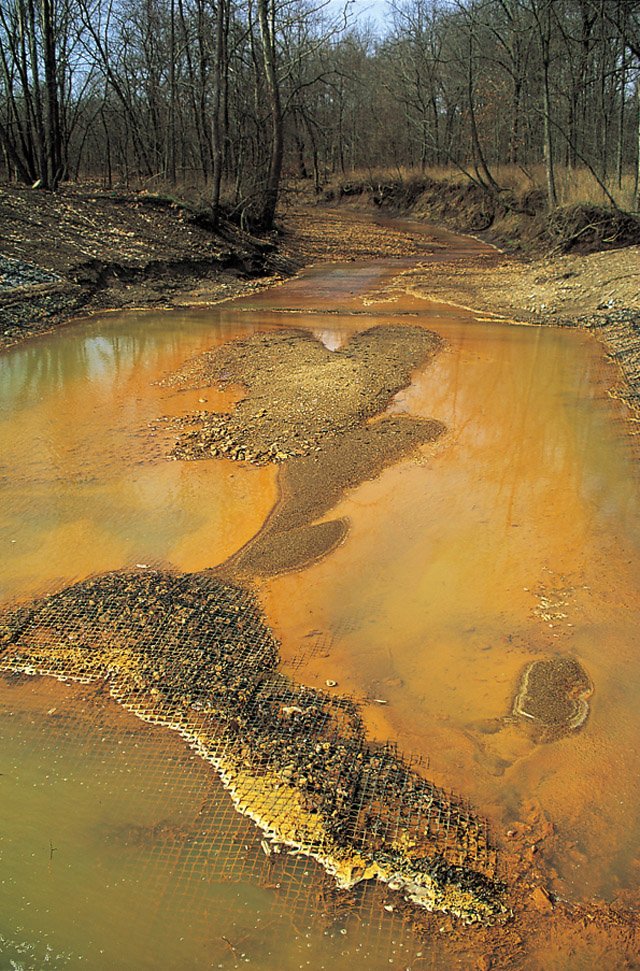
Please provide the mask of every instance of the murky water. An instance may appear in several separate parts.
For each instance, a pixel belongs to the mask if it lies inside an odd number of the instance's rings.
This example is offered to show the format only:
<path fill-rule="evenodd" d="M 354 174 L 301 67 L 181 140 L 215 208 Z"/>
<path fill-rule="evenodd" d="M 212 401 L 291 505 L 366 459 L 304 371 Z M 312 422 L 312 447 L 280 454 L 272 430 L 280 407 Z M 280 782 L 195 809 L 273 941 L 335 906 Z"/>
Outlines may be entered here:
<path fill-rule="evenodd" d="M 372 735 L 397 739 L 403 750 L 429 757 L 429 778 L 465 795 L 490 819 L 499 840 L 535 807 L 549 816 L 558 834 L 546 862 L 555 892 L 576 900 L 638 892 L 640 818 L 638 604 L 640 569 L 640 485 L 619 406 L 605 395 L 616 376 L 597 344 L 585 334 L 481 322 L 471 314 L 416 300 L 385 302 L 383 289 L 392 265 L 317 268 L 286 285 L 208 312 L 112 315 L 80 323 L 6 354 L 0 360 L 0 588 L 2 599 L 22 598 L 100 571 L 141 563 L 193 570 L 221 562 L 257 532 L 277 497 L 275 470 L 227 462 L 166 462 L 164 427 L 154 419 L 199 407 L 228 409 L 233 393 L 171 391 L 153 383 L 194 354 L 259 327 L 305 326 L 335 348 L 354 330 L 388 322 L 421 322 L 447 339 L 447 348 L 398 397 L 392 409 L 445 421 L 449 431 L 440 442 L 352 491 L 326 518 L 348 516 L 351 526 L 345 543 L 319 564 L 263 584 L 260 596 L 297 679 L 322 687 L 328 678 L 360 700 Z M 345 913 L 316 864 L 295 858 L 265 859 L 257 831 L 235 813 L 211 770 L 169 732 L 140 724 L 95 690 L 29 678 L 0 682 L 1 786 L 0 967 L 167 968 L 354 968 L 450 968 L 455 963 L 436 932 L 426 949 L 384 905 L 393 906 L 381 890 L 364 888 L 356 910 Z M 529 661 L 558 652 L 581 661 L 596 687 L 584 730 L 543 746 L 508 719 L 520 673 Z M 456 255 L 482 250 L 471 242 Z"/>
<path fill-rule="evenodd" d="M 0 596 L 23 596 L 54 580 L 61 584 L 85 575 L 132 564 L 169 562 L 178 569 L 199 569 L 222 561 L 258 530 L 276 496 L 275 471 L 227 462 L 185 464 L 163 461 L 162 426 L 149 427 L 157 418 L 201 408 L 226 410 L 234 396 L 215 391 L 177 394 L 154 386 L 157 380 L 193 354 L 247 333 L 251 326 L 213 314 L 170 315 L 131 314 L 82 323 L 9 352 L 2 357 L 0 389 Z"/>
<path fill-rule="evenodd" d="M 399 398 L 396 409 L 441 418 L 449 428 L 446 438 L 426 461 L 401 463 L 347 497 L 333 514 L 349 517 L 352 529 L 346 543 L 328 560 L 299 575 L 284 576 L 269 583 L 268 610 L 287 644 L 314 629 L 326 632 L 321 657 L 308 662 L 307 676 L 318 684 L 340 672 L 342 687 L 360 697 L 386 699 L 383 725 L 375 702 L 366 704 L 373 730 L 399 738 L 404 749 L 429 755 L 431 777 L 471 796 L 506 831 L 532 797 L 548 812 L 563 834 L 554 861 L 559 893 L 582 899 L 637 887 L 640 822 L 640 768 L 635 743 L 640 727 L 634 696 L 637 674 L 639 550 L 638 476 L 611 402 L 603 396 L 612 375 L 592 341 L 576 333 L 429 321 L 449 342 L 448 350 Z M 552 744 L 535 745 L 519 727 L 507 723 L 520 673 L 532 659 L 559 652 L 580 659 L 596 685 L 586 729 Z M 298 616 L 286 605 L 303 604 Z M 558 606 L 544 609 L 544 599 Z"/>

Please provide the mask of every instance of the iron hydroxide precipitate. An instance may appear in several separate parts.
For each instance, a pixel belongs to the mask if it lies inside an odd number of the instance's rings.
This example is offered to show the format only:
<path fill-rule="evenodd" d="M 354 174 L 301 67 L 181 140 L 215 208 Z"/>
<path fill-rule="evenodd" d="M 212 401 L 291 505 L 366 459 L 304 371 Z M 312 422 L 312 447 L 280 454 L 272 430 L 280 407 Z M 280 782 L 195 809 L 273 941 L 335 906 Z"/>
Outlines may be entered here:
<path fill-rule="evenodd" d="M 320 862 L 343 889 L 376 877 L 422 907 L 452 913 L 468 923 L 497 920 L 506 913 L 502 886 L 496 877 L 497 861 L 484 821 L 456 799 L 425 779 L 391 746 L 368 742 L 357 706 L 350 700 L 300 685 L 278 672 L 279 649 L 250 588 L 223 581 L 210 571 L 185 574 L 148 570 L 107 573 L 0 613 L 0 671 L 88 682 L 104 680 L 115 700 L 147 722 L 167 726 L 180 733 L 200 755 L 214 765 L 238 810 L 253 820 L 272 843 L 287 846 Z"/>

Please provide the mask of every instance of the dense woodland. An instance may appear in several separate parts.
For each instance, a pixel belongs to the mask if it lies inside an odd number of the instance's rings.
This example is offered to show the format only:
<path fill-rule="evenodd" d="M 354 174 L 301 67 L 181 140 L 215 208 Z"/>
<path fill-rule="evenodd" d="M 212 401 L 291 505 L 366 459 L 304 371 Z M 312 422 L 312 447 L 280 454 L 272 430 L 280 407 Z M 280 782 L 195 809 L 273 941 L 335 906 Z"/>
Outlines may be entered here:
<path fill-rule="evenodd" d="M 318 189 L 330 178 L 360 170 L 447 167 L 493 190 L 500 186 L 500 167 L 507 164 L 524 172 L 542 165 L 549 205 L 557 204 L 557 170 L 587 170 L 613 205 L 624 178 L 632 180 L 637 208 L 640 147 L 640 0 L 390 0 L 383 26 L 353 17 L 353 2 L 344 7 L 301 0 L 0 0 L 0 177 L 53 190 L 67 179 L 92 178 L 109 185 L 193 185 L 205 190 L 215 218 L 223 206 L 254 225 L 271 226 L 283 175 L 312 179 Z"/>

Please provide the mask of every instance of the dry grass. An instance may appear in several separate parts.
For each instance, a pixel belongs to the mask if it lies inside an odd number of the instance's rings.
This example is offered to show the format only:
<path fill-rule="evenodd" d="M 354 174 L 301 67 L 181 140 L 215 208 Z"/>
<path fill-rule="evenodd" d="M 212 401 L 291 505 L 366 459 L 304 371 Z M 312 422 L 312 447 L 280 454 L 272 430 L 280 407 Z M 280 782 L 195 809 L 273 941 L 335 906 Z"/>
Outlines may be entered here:
<path fill-rule="evenodd" d="M 419 182 L 427 178 L 437 181 L 465 182 L 466 178 L 463 172 L 453 166 L 431 166 L 424 171 L 406 166 L 364 167 L 352 171 L 345 175 L 336 174 L 323 188 L 335 190 L 348 183 L 404 183 Z M 595 178 L 585 166 L 573 169 L 558 165 L 556 169 L 556 183 L 559 206 L 582 204 L 608 206 L 610 202 Z M 159 177 L 129 184 L 129 190 L 158 194 L 181 203 L 205 209 L 211 204 L 211 186 L 192 175 L 173 184 Z M 491 170 L 496 181 L 501 187 L 512 190 L 518 197 L 534 189 L 547 190 L 544 164 L 527 166 L 509 165 L 494 165 Z M 620 187 L 615 176 L 607 181 L 607 188 L 621 210 L 635 211 L 635 175 L 631 170 L 623 174 Z M 300 189 L 311 191 L 310 183 L 301 183 L 295 180 L 285 180 L 281 190 L 284 202 L 292 190 L 296 195 Z M 222 187 L 221 199 L 224 207 L 233 208 L 236 187 L 230 182 Z"/>
<path fill-rule="evenodd" d="M 584 167 L 573 169 L 563 166 L 558 166 L 555 173 L 558 202 L 563 206 L 582 204 L 606 206 L 611 203 L 593 175 Z M 534 188 L 546 189 L 545 167 L 541 164 L 525 168 L 517 166 L 504 166 L 496 167 L 493 173 L 498 183 L 520 194 Z M 634 198 L 635 180 L 632 172 L 623 173 L 620 187 L 617 183 L 617 178 L 609 179 L 605 184 L 620 209 L 633 212 L 635 203 Z"/>
<path fill-rule="evenodd" d="M 364 182 L 379 183 L 400 181 L 404 182 L 419 181 L 426 177 L 438 181 L 464 182 L 466 177 L 460 170 L 452 166 L 428 167 L 423 173 L 420 169 L 403 166 L 396 167 L 364 168 L 353 171 L 346 176 L 336 176 L 332 183 L 334 188 L 349 182 Z M 563 166 L 556 166 L 556 184 L 559 204 L 563 206 L 582 204 L 610 206 L 606 195 L 592 174 L 584 167 L 573 169 Z M 519 196 L 533 189 L 546 190 L 545 167 L 541 164 L 525 167 L 510 165 L 492 167 L 492 174 L 500 186 L 511 190 Z M 621 187 L 617 183 L 617 177 L 607 181 L 607 188 L 620 208 L 627 211 L 635 211 L 635 176 L 629 171 L 623 174 Z"/>

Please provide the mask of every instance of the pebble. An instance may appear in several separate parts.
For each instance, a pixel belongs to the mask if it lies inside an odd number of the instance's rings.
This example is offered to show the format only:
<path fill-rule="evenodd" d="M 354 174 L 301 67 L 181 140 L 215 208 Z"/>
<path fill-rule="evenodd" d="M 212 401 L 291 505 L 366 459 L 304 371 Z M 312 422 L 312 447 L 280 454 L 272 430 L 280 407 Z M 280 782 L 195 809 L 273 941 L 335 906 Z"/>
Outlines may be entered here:
<path fill-rule="evenodd" d="M 58 281 L 61 279 L 57 274 L 21 260 L 0 256 L 0 290 L 8 290 L 20 287 Z"/>
<path fill-rule="evenodd" d="M 538 911 L 542 913 L 549 913 L 553 911 L 553 904 L 549 896 L 543 888 L 537 886 L 533 891 L 530 896 L 531 901 Z"/>

